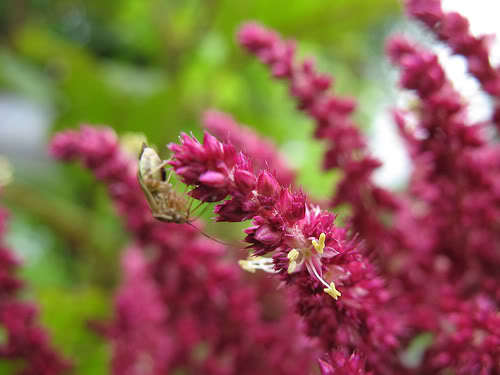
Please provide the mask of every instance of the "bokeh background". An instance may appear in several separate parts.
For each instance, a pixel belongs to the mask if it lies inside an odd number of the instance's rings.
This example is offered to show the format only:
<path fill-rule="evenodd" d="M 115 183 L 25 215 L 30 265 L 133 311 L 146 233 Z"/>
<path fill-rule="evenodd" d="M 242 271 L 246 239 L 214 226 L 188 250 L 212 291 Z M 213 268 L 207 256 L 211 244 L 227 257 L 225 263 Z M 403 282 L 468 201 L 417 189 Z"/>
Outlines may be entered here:
<path fill-rule="evenodd" d="M 235 32 L 244 20 L 256 20 L 298 41 L 300 55 L 314 55 L 321 70 L 335 75 L 335 92 L 359 98 L 360 105 L 355 117 L 370 137 L 374 153 L 390 162 L 376 177 L 383 183 L 398 188 L 408 174 L 408 163 L 391 130 L 392 123 L 384 112 L 400 98 L 395 87 L 396 73 L 391 70 L 384 56 L 384 39 L 394 30 L 411 34 L 416 27 L 405 22 L 397 0 L 311 0 L 305 1 L 231 0 L 0 0 L 0 158 L 8 160 L 14 172 L 13 181 L 6 187 L 2 198 L 12 213 L 7 241 L 25 260 L 21 275 L 29 283 L 25 298 L 39 300 L 42 320 L 49 330 L 57 347 L 75 362 L 77 374 L 108 374 L 109 349 L 106 343 L 88 329 L 88 320 L 110 318 L 114 290 L 119 279 L 119 252 L 127 238 L 117 219 L 103 188 L 77 166 L 63 166 L 52 161 L 47 153 L 47 143 L 54 132 L 87 123 L 111 125 L 122 137 L 141 132 L 167 158 L 165 144 L 176 140 L 180 130 L 201 135 L 199 118 L 205 109 L 215 108 L 232 113 L 239 122 L 247 124 L 263 135 L 273 139 L 299 174 L 299 181 L 307 191 L 320 198 L 330 195 L 337 176 L 319 171 L 323 146 L 311 140 L 312 122 L 296 111 L 284 85 L 271 80 L 265 68 L 236 45 Z M 223 231 L 209 223 L 207 231 L 217 236 L 237 238 L 242 234 L 237 225 Z M 0 374 L 10 374 L 9 368 L 0 362 Z"/>

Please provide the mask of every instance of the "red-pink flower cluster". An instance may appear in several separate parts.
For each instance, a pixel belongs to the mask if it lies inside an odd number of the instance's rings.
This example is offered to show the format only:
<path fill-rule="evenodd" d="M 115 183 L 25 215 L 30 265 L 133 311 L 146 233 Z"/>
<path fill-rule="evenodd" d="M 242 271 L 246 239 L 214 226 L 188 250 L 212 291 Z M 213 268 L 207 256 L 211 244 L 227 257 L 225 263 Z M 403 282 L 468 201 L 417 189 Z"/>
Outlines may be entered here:
<path fill-rule="evenodd" d="M 197 374 L 306 374 L 312 365 L 312 345 L 301 337 L 300 324 L 279 298 L 274 302 L 284 313 L 272 319 L 267 318 L 266 307 L 258 302 L 260 290 L 245 282 L 235 262 L 224 259 L 225 251 L 221 245 L 205 238 L 189 225 L 168 224 L 154 220 L 137 181 L 136 163 L 120 150 L 117 136 L 110 130 L 83 126 L 80 131 L 68 131 L 56 135 L 51 146 L 52 155 L 67 161 L 79 160 L 106 184 L 114 202 L 135 238 L 137 248 L 125 253 L 125 279 L 116 303 L 116 317 L 107 331 L 114 345 L 113 363 L 114 375 L 134 374 L 138 367 L 145 366 L 156 374 L 163 374 L 181 370 Z"/>
<path fill-rule="evenodd" d="M 124 252 L 122 261 L 123 277 L 122 284 L 117 292 L 115 304 L 115 311 L 116 317 L 113 323 L 107 329 L 107 333 L 110 338 L 114 348 L 114 354 L 112 360 L 112 374 L 134 374 L 145 371 L 154 374 L 168 373 L 172 359 L 174 343 L 173 338 L 167 328 L 168 310 L 163 303 L 161 293 L 154 280 L 143 250 L 133 246 Z"/>
<path fill-rule="evenodd" d="M 347 201 L 353 205 L 352 227 L 380 259 L 381 269 L 390 282 L 387 287 L 395 297 L 394 306 L 405 313 L 407 320 L 401 322 L 413 335 L 425 331 L 434 332 L 435 340 L 422 362 L 421 373 L 434 373 L 448 369 L 461 374 L 483 373 L 494 374 L 499 372 L 498 353 L 499 348 L 498 321 L 499 291 L 498 272 L 500 252 L 497 232 L 500 203 L 497 199 L 499 147 L 486 141 L 481 125 L 472 125 L 467 122 L 465 101 L 448 81 L 435 55 L 398 37 L 389 43 L 388 52 L 393 62 L 402 68 L 401 86 L 416 92 L 421 104 L 416 110 L 417 128 L 412 130 L 405 119 L 412 114 L 396 111 L 396 121 L 406 142 L 415 166 L 408 192 L 404 200 L 398 200 L 382 191 L 383 207 L 393 207 L 392 227 L 378 227 L 376 217 L 381 217 L 383 210 L 370 204 L 378 191 L 367 179 L 366 169 L 360 168 L 358 173 L 348 173 L 357 160 L 331 164 L 341 168 L 346 174 L 336 197 L 351 196 Z M 299 107 L 321 124 L 315 108 L 327 96 L 327 79 L 312 70 L 310 63 L 295 64 L 291 43 L 282 41 L 278 35 L 255 24 L 243 26 L 240 36 L 241 43 L 273 69 L 274 76 L 289 80 L 291 95 L 299 99 Z M 443 14 L 439 1 L 408 1 L 409 13 L 426 22 L 455 52 L 467 56 L 470 72 L 478 78 L 487 92 L 497 97 L 499 71 L 491 67 L 485 39 L 471 36 L 466 19 L 455 13 Z M 323 123 L 333 128 L 338 118 L 335 110 L 329 110 Z M 360 141 L 351 143 L 358 159 L 364 143 L 359 135 Z M 341 142 L 351 138 L 337 133 L 331 140 Z M 497 111 L 492 121 L 499 121 Z M 364 226 L 359 216 L 365 217 Z M 340 129 L 346 122 L 340 120 Z"/>
<path fill-rule="evenodd" d="M 328 149 L 325 155 L 323 165 L 324 169 L 341 168 L 344 176 L 336 187 L 336 193 L 332 201 L 332 207 L 346 202 L 353 208 L 352 227 L 364 239 L 366 249 L 370 252 L 375 246 L 379 246 L 381 239 L 393 236 L 384 226 L 379 215 L 383 210 L 390 214 L 401 203 L 388 191 L 374 185 L 371 180 L 371 173 L 382 164 L 366 152 L 366 143 L 363 136 L 350 117 L 356 107 L 354 99 L 335 96 L 329 92 L 332 80 L 329 76 L 318 72 L 312 59 L 299 62 L 294 61 L 295 55 L 295 44 L 291 41 L 283 40 L 278 34 L 255 23 L 247 23 L 241 28 L 238 34 L 239 41 L 247 50 L 254 54 L 265 64 L 269 66 L 274 76 L 288 82 L 290 95 L 297 100 L 298 107 L 315 121 L 315 138 L 326 141 Z"/>
<path fill-rule="evenodd" d="M 256 169 L 260 170 L 265 169 L 273 172 L 279 183 L 284 186 L 293 185 L 295 178 L 295 172 L 289 167 L 287 162 L 281 154 L 277 150 L 275 146 L 270 140 L 264 139 L 256 134 L 253 130 L 245 126 L 239 124 L 228 114 L 214 110 L 209 110 L 204 113 L 202 121 L 203 126 L 219 139 L 232 144 L 237 150 L 242 151 L 252 160 Z"/>
<path fill-rule="evenodd" d="M 399 279 L 405 282 L 404 299 L 415 307 L 409 316 L 413 328 L 430 331 L 435 334 L 435 341 L 423 363 L 426 373 L 432 373 L 450 368 L 461 374 L 478 373 L 495 374 L 499 371 L 500 339 L 498 324 L 499 289 L 498 270 L 500 263 L 500 238 L 497 230 L 500 205 L 497 194 L 500 178 L 498 170 L 499 145 L 487 142 L 480 125 L 469 124 L 467 120 L 467 108 L 462 97 L 453 89 L 435 55 L 399 37 L 389 42 L 388 50 L 391 60 L 402 68 L 401 86 L 417 93 L 420 102 L 414 113 L 396 112 L 396 120 L 403 136 L 407 141 L 414 164 L 409 193 L 410 198 L 420 207 L 414 213 L 425 241 L 408 247 L 401 257 L 407 265 L 400 268 Z M 417 127 L 411 130 L 405 119 L 413 115 L 416 119 Z M 403 228 L 404 222 L 395 221 L 402 228 L 406 238 L 411 238 L 410 227 Z M 432 288 L 431 292 L 421 291 L 422 284 Z"/>
<path fill-rule="evenodd" d="M 463 16 L 455 12 L 443 12 L 440 0 L 407 0 L 406 5 L 408 14 L 424 23 L 430 30 L 434 32 L 438 39 L 446 43 L 453 51 L 456 54 L 464 56 L 467 61 L 468 70 L 470 74 L 477 78 L 485 91 L 495 99 L 495 111 L 492 119 L 498 128 L 500 128 L 500 67 L 493 67 L 490 60 L 489 45 L 491 37 L 487 36 L 476 37 L 472 35 L 469 26 L 469 21 Z"/>
<path fill-rule="evenodd" d="M 420 99 L 420 108 L 418 108 L 418 129 L 412 132 L 406 124 L 404 113 L 398 113 L 397 118 L 400 128 L 410 146 L 415 169 L 410 186 L 412 195 L 426 203 L 429 210 L 425 215 L 429 220 L 432 216 L 436 240 L 442 243 L 433 245 L 439 249 L 450 248 L 447 255 L 452 256 L 456 264 L 460 263 L 465 266 L 467 256 L 485 264 L 500 266 L 500 247 L 498 235 L 494 229 L 500 203 L 495 195 L 498 178 L 498 168 L 494 166 L 499 147 L 487 143 L 479 125 L 467 124 L 466 108 L 461 97 L 447 80 L 435 55 L 413 45 L 401 38 L 395 38 L 389 43 L 388 52 L 394 62 L 403 68 L 401 84 L 404 88 L 415 90 Z M 444 232 L 450 234 L 444 238 L 438 234 Z M 420 138 L 415 136 L 416 131 L 420 132 Z M 460 226 L 460 233 L 455 232 Z"/>
<path fill-rule="evenodd" d="M 377 276 L 373 267 L 358 250 L 358 244 L 347 236 L 347 231 L 334 225 L 335 216 L 307 202 L 305 194 L 300 191 L 294 192 L 280 185 L 271 173 L 264 170 L 255 175 L 247 157 L 242 153 L 237 153 L 232 145 L 222 143 L 206 132 L 203 144 L 187 134 L 181 134 L 181 144 L 169 144 L 173 157 L 169 163 L 184 183 L 197 186 L 190 194 L 205 202 L 219 201 L 228 195 L 232 198 L 216 205 L 217 221 L 240 221 L 252 219 L 254 225 L 244 231 L 253 255 L 241 265 L 248 270 L 259 269 L 277 273 L 287 284 L 295 286 L 297 311 L 305 318 L 308 335 L 319 338 L 325 350 L 330 350 L 338 346 L 350 352 L 356 349 L 363 351 L 372 367 L 381 369 L 391 364 L 391 350 L 398 346 L 398 336 L 401 332 L 401 323 L 383 307 L 392 297 L 383 289 L 383 281 Z M 269 259 L 262 255 L 273 255 Z"/>
<path fill-rule="evenodd" d="M 362 358 L 355 352 L 348 356 L 343 350 L 338 350 L 331 353 L 324 358 L 319 358 L 319 364 L 322 375 L 371 375 L 374 373 L 365 371 L 365 364 Z"/>
<path fill-rule="evenodd" d="M 56 375 L 65 373 L 70 366 L 68 361 L 52 347 L 47 333 L 38 322 L 38 311 L 35 304 L 23 301 L 19 294 L 23 284 L 14 274 L 21 263 L 3 241 L 7 225 L 7 211 L 0 207 L 0 327 L 5 335 L 0 344 L 0 361 L 13 364 L 21 362 L 16 375 Z"/>
<path fill-rule="evenodd" d="M 326 139 L 330 144 L 326 166 L 340 168 L 346 173 L 333 202 L 349 202 L 354 210 L 350 227 L 364 241 L 388 281 L 385 286 L 392 305 L 387 313 L 393 332 L 406 333 L 406 340 L 423 332 L 433 332 L 434 342 L 415 371 L 432 374 L 447 370 L 462 374 L 476 373 L 497 374 L 499 370 L 498 295 L 499 238 L 497 234 L 498 222 L 498 146 L 484 138 L 482 125 L 468 124 L 465 101 L 448 81 L 435 55 L 400 38 L 393 39 L 387 48 L 391 59 L 403 69 L 401 86 L 416 92 L 421 103 L 411 114 L 397 110 L 395 118 L 415 164 L 409 190 L 403 197 L 396 197 L 371 183 L 370 174 L 378 164 L 367 155 L 363 138 L 348 117 L 353 108 L 341 112 L 333 103 L 338 99 L 327 93 L 330 79 L 316 72 L 311 61 L 295 64 L 293 43 L 284 41 L 275 33 L 256 24 L 246 24 L 239 33 L 240 42 L 270 67 L 274 76 L 289 81 L 291 95 L 298 99 L 299 107 L 317 121 L 316 137 Z M 229 145 L 221 145 L 206 135 L 204 145 L 184 135 L 181 146 L 169 146 L 177 157 L 171 163 L 187 184 L 194 185 L 193 196 L 204 201 L 219 201 L 228 194 L 231 198 L 216 206 L 217 220 L 238 221 L 253 218 L 255 225 L 247 231 L 247 240 L 256 253 L 244 266 L 278 271 L 287 282 L 295 282 L 304 293 L 297 299 L 304 302 L 314 292 L 301 287 L 328 274 L 329 256 L 315 258 L 314 245 L 319 243 L 318 233 L 309 233 L 301 226 L 302 220 L 315 222 L 310 207 L 300 192 L 294 194 L 283 187 L 266 170 L 254 176 L 248 160 Z M 366 359 L 369 367 L 379 373 L 402 373 L 388 361 L 386 368 L 373 364 L 373 348 L 364 346 L 362 338 L 354 338 L 355 346 Z M 331 335 L 331 331 L 311 330 L 311 321 L 320 321 L 306 316 L 310 335 L 318 335 L 325 346 L 345 345 L 340 336 Z M 475 42 L 472 37 L 460 36 L 461 27 L 447 40 L 454 48 L 462 42 L 472 47 Z M 482 83 L 489 81 L 486 91 L 493 95 L 496 77 L 483 65 Z M 311 242 L 306 258 L 301 248 L 290 239 L 304 234 Z M 487 50 L 470 48 L 469 62 L 483 59 Z M 413 129 L 405 122 L 408 115 L 417 116 L 417 128 Z M 321 311 L 320 303 L 316 299 L 307 305 L 308 311 Z M 422 9 L 436 9 L 436 2 L 420 1 Z M 327 322 L 332 315 L 332 306 L 327 306 L 323 320 Z M 386 212 L 393 214 L 388 226 L 381 224 Z M 291 279 L 296 272 L 302 272 L 308 281 Z M 344 233 L 331 236 L 352 244 Z M 273 262 L 257 256 L 272 253 Z M 327 372 L 331 363 L 322 364 L 322 372 Z M 316 275 L 312 264 L 323 270 Z M 435 23 L 434 28 L 442 27 L 441 23 Z M 455 14 L 449 20 L 461 18 Z M 375 320 L 383 315 L 377 312 Z M 297 268 L 297 258 L 302 267 Z"/>

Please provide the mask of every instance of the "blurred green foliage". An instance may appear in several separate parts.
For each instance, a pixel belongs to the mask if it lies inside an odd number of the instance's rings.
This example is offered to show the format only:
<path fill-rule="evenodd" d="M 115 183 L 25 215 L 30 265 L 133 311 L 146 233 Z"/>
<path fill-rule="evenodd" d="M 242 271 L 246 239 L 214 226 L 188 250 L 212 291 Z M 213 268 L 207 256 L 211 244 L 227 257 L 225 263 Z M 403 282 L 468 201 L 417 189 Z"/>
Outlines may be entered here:
<path fill-rule="evenodd" d="M 371 69 L 382 59 L 383 41 L 391 24 L 400 17 L 398 0 L 310 0 L 306 1 L 264 0 L 125 0 L 117 1 L 81 0 L 0 0 L 0 103 L 6 94 L 35 103 L 47 110 L 50 133 L 85 123 L 110 125 L 119 133 L 142 132 L 166 155 L 164 144 L 175 140 L 180 131 L 191 131 L 200 136 L 199 118 L 204 109 L 215 108 L 232 113 L 238 121 L 250 125 L 262 134 L 273 139 L 299 172 L 299 182 L 317 197 L 330 196 L 335 175 L 320 172 L 323 146 L 311 140 L 312 122 L 296 111 L 284 85 L 271 80 L 267 70 L 238 47 L 235 41 L 235 31 L 244 20 L 257 20 L 299 41 L 299 54 L 315 55 L 321 70 L 335 74 L 337 92 L 357 96 L 378 83 L 369 77 Z M 26 297 L 41 301 L 42 320 L 50 330 L 56 345 L 75 361 L 75 374 L 108 374 L 109 350 L 105 342 L 87 329 L 87 320 L 111 317 L 112 294 L 119 276 L 119 253 L 126 240 L 103 187 L 97 185 L 90 175 L 76 166 L 59 166 L 42 156 L 21 161 L 24 151 L 21 146 L 9 154 L 15 167 L 15 181 L 5 192 L 4 200 L 13 212 L 8 241 L 20 251 L 26 261 L 22 274 L 30 283 Z M 370 102 L 358 115 L 360 123 L 368 123 Z M 0 375 L 12 371 L 0 363 Z M 233 224 L 234 239 L 241 235 Z"/>

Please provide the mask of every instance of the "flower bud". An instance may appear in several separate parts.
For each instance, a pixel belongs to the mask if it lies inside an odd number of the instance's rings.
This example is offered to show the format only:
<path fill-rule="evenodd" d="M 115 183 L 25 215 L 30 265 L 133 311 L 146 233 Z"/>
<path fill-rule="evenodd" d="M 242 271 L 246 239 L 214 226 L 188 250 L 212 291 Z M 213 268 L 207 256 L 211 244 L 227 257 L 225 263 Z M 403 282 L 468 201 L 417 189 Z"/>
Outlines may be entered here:
<path fill-rule="evenodd" d="M 252 216 L 255 212 L 246 212 L 242 206 L 242 203 L 239 199 L 233 198 L 222 203 L 216 206 L 214 211 L 218 216 L 215 221 L 239 222 L 247 219 Z"/>
<path fill-rule="evenodd" d="M 224 187 L 227 185 L 227 181 L 226 177 L 222 174 L 214 171 L 208 171 L 204 173 L 199 177 L 199 182 L 200 182 L 205 185 L 212 187 L 219 188 Z"/>
<path fill-rule="evenodd" d="M 268 225 L 264 225 L 262 226 L 256 230 L 254 238 L 258 241 L 270 246 L 279 243 L 281 240 L 281 234 L 278 232 L 273 231 L 271 227 Z"/>
<path fill-rule="evenodd" d="M 235 182 L 239 189 L 240 189 L 245 192 L 248 192 L 254 189 L 256 184 L 256 180 L 255 175 L 254 175 L 248 171 L 241 169 L 236 169 L 234 173 L 234 178 Z"/>
<path fill-rule="evenodd" d="M 204 135 L 203 146 L 207 152 L 211 155 L 217 155 L 222 154 L 222 146 L 220 142 L 212 135 L 205 131 Z"/>
<path fill-rule="evenodd" d="M 278 194 L 280 190 L 280 186 L 276 179 L 268 172 L 264 171 L 258 176 L 257 192 L 261 195 L 268 197 L 273 197 Z"/>
<path fill-rule="evenodd" d="M 290 221 L 295 221 L 299 220 L 303 218 L 305 214 L 305 196 L 302 192 L 292 193 L 287 189 L 283 189 L 280 195 L 279 204 L 285 218 Z"/>

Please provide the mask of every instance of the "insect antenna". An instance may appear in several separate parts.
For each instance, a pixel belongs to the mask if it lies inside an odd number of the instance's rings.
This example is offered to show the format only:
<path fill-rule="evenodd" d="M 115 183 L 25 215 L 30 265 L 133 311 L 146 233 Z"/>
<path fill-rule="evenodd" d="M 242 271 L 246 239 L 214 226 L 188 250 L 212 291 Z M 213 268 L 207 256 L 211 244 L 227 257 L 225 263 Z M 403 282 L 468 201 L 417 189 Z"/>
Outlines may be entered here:
<path fill-rule="evenodd" d="M 186 223 L 195 229 L 204 236 L 220 244 L 227 246 L 234 246 L 234 245 L 217 239 L 214 237 L 204 232 L 199 228 L 194 225 L 191 221 L 186 222 Z"/>

